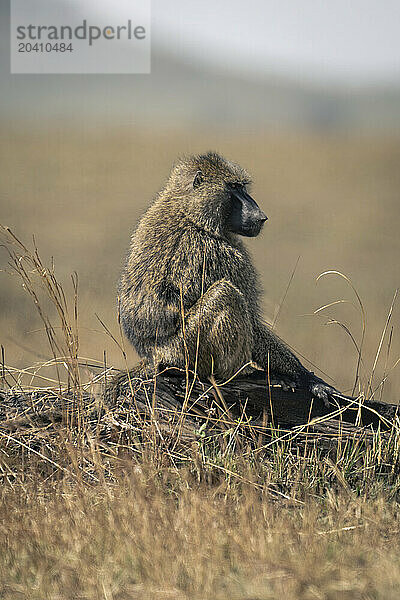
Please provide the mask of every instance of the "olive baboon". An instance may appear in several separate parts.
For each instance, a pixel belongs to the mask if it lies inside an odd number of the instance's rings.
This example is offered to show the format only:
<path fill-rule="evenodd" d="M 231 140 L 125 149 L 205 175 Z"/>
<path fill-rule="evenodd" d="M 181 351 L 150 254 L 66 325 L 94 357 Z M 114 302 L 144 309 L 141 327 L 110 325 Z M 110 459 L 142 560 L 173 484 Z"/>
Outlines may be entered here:
<path fill-rule="evenodd" d="M 195 369 L 201 379 L 212 375 L 220 379 L 228 378 L 249 362 L 266 371 L 267 363 L 271 373 L 285 385 L 307 387 L 313 395 L 326 400 L 335 390 L 305 368 L 298 359 L 261 319 L 259 304 L 260 289 L 256 272 L 250 257 L 239 236 L 253 237 L 258 235 L 267 217 L 248 193 L 250 178 L 246 170 L 213 152 L 180 160 L 173 169 L 165 186 L 140 221 L 132 237 L 130 249 L 119 285 L 120 313 L 123 329 L 140 356 L 149 364 L 156 368 L 171 366 Z"/>

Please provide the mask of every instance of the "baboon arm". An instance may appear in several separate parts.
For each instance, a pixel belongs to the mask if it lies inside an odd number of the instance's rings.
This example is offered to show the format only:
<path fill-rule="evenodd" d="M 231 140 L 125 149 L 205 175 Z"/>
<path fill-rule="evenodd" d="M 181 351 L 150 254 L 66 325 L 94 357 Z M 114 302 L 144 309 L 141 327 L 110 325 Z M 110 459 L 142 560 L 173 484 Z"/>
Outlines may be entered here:
<path fill-rule="evenodd" d="M 156 352 L 156 362 L 165 365 L 185 366 L 185 358 L 191 368 L 196 368 L 200 378 L 206 378 L 212 373 L 219 379 L 225 379 L 231 376 L 251 360 L 252 334 L 252 328 L 244 298 L 240 291 L 227 280 L 221 279 L 210 286 L 185 314 L 183 323 L 177 333 L 170 337 L 167 342 L 157 347 Z"/>
<path fill-rule="evenodd" d="M 253 359 L 262 370 L 268 370 L 272 374 L 291 378 L 295 383 L 299 384 L 306 378 L 308 371 L 280 338 L 264 323 L 257 323 L 254 328 L 254 336 Z"/>
<path fill-rule="evenodd" d="M 331 398 L 338 394 L 338 391 L 303 366 L 299 360 L 276 334 L 266 325 L 262 323 L 258 323 L 254 328 L 254 336 L 253 359 L 262 369 L 267 370 L 269 365 L 269 372 L 273 377 L 282 376 L 283 380 L 293 382 L 295 386 L 304 387 L 309 390 L 312 396 L 319 398 L 328 406 Z"/>

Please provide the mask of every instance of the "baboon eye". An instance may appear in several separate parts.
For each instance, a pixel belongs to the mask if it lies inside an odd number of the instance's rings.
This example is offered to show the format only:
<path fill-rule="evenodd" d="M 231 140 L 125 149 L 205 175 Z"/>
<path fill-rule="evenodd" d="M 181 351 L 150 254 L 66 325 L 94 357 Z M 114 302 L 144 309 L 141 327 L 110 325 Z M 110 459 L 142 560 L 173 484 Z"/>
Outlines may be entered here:
<path fill-rule="evenodd" d="M 196 174 L 193 181 L 193 188 L 197 188 L 202 184 L 204 179 L 203 174 L 199 169 Z"/>

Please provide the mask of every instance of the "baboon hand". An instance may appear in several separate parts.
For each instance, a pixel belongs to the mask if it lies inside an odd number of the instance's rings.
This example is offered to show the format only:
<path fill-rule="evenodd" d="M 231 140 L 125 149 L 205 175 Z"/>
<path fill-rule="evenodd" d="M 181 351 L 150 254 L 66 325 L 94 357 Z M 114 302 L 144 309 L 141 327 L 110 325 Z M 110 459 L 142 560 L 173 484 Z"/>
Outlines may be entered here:
<path fill-rule="evenodd" d="M 329 385 L 321 379 L 314 375 L 314 373 L 311 373 L 311 378 L 309 386 L 310 391 L 312 396 L 319 399 L 323 401 L 326 407 L 330 407 L 330 399 L 331 401 L 336 393 L 336 396 L 339 392 L 333 387 Z"/>

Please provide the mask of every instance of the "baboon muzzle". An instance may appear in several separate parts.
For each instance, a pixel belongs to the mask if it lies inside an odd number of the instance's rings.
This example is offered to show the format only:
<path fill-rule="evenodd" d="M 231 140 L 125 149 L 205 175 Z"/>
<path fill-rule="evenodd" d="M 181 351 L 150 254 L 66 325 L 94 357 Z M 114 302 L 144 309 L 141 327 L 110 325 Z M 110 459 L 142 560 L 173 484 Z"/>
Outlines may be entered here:
<path fill-rule="evenodd" d="M 231 231 L 240 235 L 251 237 L 257 236 L 260 232 L 263 225 L 268 218 L 255 201 L 246 191 L 243 186 L 236 186 L 231 188 L 232 211 L 231 218 Z"/>

